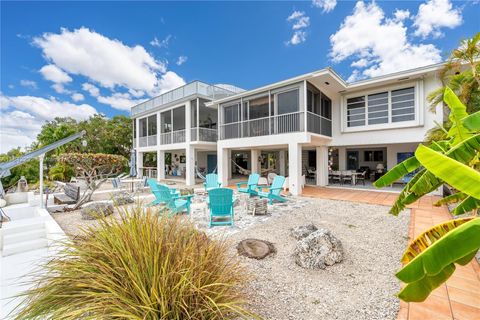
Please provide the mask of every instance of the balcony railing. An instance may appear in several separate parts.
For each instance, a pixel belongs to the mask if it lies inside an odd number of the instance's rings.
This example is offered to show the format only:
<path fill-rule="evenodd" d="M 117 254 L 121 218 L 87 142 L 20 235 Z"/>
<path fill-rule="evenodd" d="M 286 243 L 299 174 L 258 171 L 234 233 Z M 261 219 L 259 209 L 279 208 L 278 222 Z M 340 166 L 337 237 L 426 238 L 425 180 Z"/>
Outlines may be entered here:
<path fill-rule="evenodd" d="M 186 141 L 186 131 L 184 128 L 183 130 L 171 131 L 172 132 L 162 133 L 160 136 L 160 144 L 164 145 L 166 144 L 181 143 Z"/>
<path fill-rule="evenodd" d="M 331 120 L 313 113 L 307 112 L 307 127 L 305 131 L 305 124 L 304 120 L 305 114 L 304 112 L 296 112 L 291 113 L 237 122 L 220 125 L 220 140 L 261 136 L 281 134 L 293 132 L 301 132 L 306 131 L 324 135 L 331 136 Z"/>
<path fill-rule="evenodd" d="M 139 139 L 139 147 L 142 147 L 153 146 L 157 145 L 157 135 L 149 135 L 151 136 L 147 136 L 141 137 Z"/>
<path fill-rule="evenodd" d="M 194 127 L 196 128 L 191 128 L 191 141 L 199 141 L 212 142 L 216 142 L 218 137 L 217 133 L 217 129 L 206 128 L 200 127 Z"/>

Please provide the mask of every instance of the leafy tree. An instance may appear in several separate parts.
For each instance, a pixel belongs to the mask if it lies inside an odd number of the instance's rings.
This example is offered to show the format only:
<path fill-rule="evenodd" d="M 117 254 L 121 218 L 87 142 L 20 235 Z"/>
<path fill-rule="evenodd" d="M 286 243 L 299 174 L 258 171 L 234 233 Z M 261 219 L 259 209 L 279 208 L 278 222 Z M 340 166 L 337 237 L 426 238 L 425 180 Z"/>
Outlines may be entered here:
<path fill-rule="evenodd" d="M 457 215 L 472 212 L 472 217 L 450 221 L 427 230 L 411 243 L 404 254 L 402 261 L 405 265 L 397 274 L 398 279 L 406 283 L 399 295 L 402 300 L 409 301 L 424 301 L 432 291 L 448 279 L 455 270 L 455 264 L 465 265 L 473 259 L 480 246 L 480 218 L 475 214 L 480 206 L 480 111 L 469 115 L 465 106 L 451 89 L 447 87 L 443 95 L 444 100 L 450 109 L 451 128 L 447 131 L 444 140 L 435 141 L 428 146 L 420 145 L 417 149 L 414 156 L 397 165 L 375 182 L 375 187 L 383 187 L 389 185 L 404 176 L 418 171 L 405 186 L 390 211 L 395 216 L 408 205 L 445 184 L 449 185 L 458 191 L 453 195 L 444 198 L 436 204 L 449 203 L 458 203 L 451 214 Z"/>
<path fill-rule="evenodd" d="M 11 173 L 9 176 L 2 178 L 2 183 L 5 189 L 9 188 L 17 183 L 21 176 L 25 176 L 25 177 L 30 185 L 38 181 L 39 173 L 39 163 L 38 159 L 33 159 L 11 169 Z M 16 148 L 11 150 L 5 154 L 0 154 L 0 162 L 6 162 L 14 159 L 19 157 L 25 153 L 20 151 L 20 148 Z"/>

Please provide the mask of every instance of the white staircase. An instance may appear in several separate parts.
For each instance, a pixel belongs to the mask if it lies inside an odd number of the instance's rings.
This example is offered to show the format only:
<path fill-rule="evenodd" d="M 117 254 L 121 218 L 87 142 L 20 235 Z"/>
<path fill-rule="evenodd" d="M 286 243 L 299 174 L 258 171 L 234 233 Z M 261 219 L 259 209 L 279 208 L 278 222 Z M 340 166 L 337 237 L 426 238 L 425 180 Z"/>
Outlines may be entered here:
<path fill-rule="evenodd" d="M 1 231 L 2 256 L 6 256 L 38 249 L 49 246 L 48 245 L 47 235 L 45 227 L 45 222 L 42 218 L 34 217 L 36 218 L 23 219 L 3 224 Z"/>

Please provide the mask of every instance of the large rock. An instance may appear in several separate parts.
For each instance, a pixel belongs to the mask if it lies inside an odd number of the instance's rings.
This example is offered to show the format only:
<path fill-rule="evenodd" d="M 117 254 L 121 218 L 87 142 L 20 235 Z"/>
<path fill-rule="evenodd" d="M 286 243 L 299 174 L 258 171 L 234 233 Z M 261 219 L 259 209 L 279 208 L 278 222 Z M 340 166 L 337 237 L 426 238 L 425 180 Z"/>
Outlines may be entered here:
<path fill-rule="evenodd" d="M 326 229 L 320 229 L 313 232 L 304 238 L 298 241 L 294 253 L 294 257 L 296 264 L 303 268 L 312 269 L 325 269 L 326 267 L 342 261 L 344 253 L 342 244 L 336 237 L 332 235 L 330 231 Z"/>
<path fill-rule="evenodd" d="M 129 204 L 134 202 L 134 198 L 128 193 L 124 191 L 123 192 L 113 193 L 111 196 L 112 202 L 113 200 L 114 205 L 124 205 Z"/>
<path fill-rule="evenodd" d="M 237 252 L 241 255 L 249 258 L 258 259 L 263 259 L 269 255 L 276 252 L 276 251 L 272 243 L 264 240 L 254 239 L 245 239 L 240 242 L 237 246 Z"/>
<path fill-rule="evenodd" d="M 318 229 L 315 225 L 311 224 L 307 225 L 300 226 L 290 229 L 290 235 L 295 238 L 295 239 L 300 240 L 306 237 L 312 233 L 313 232 L 318 230 Z"/>
<path fill-rule="evenodd" d="M 108 216 L 112 214 L 113 214 L 114 210 L 113 205 L 109 203 L 93 203 L 83 207 L 81 210 L 81 215 L 83 220 L 93 220 Z"/>

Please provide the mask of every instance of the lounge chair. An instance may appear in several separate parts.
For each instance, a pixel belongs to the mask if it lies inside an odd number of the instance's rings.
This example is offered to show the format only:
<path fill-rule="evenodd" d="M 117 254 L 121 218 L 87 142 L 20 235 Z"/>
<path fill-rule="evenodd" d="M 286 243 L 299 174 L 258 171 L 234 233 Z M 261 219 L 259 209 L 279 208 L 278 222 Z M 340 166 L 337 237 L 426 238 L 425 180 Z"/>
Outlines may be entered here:
<path fill-rule="evenodd" d="M 260 175 L 256 173 L 252 173 L 254 174 L 250 174 L 247 182 L 241 182 L 237 183 L 237 188 L 238 192 L 245 193 L 246 193 L 250 195 L 256 195 L 257 193 L 257 188 Z M 242 187 L 244 185 L 247 187 Z"/>
<path fill-rule="evenodd" d="M 159 187 L 160 185 L 154 179 L 150 178 L 151 179 L 147 179 L 147 183 L 150 187 L 151 192 L 155 195 L 155 200 L 148 205 L 148 206 L 152 206 L 162 204 L 166 204 L 169 199 L 170 198 L 167 198 L 163 197 Z M 174 195 L 178 196 L 180 194 L 177 190 L 169 188 L 171 194 Z"/>
<path fill-rule="evenodd" d="M 269 203 L 272 204 L 274 200 L 281 202 L 284 202 L 288 200 L 281 196 L 281 192 L 283 188 L 283 186 L 285 182 L 285 177 L 277 175 L 274 179 L 271 186 L 269 187 L 258 187 L 257 195 L 262 198 L 266 198 L 269 199 Z"/>
<path fill-rule="evenodd" d="M 207 191 L 207 192 L 214 188 L 218 188 L 221 187 L 221 183 L 218 182 L 218 178 L 217 174 L 213 173 L 211 173 L 206 175 L 204 185 L 205 191 Z"/>
<path fill-rule="evenodd" d="M 165 185 L 159 184 L 158 187 L 161 199 L 166 199 L 165 202 L 172 215 L 179 213 L 185 210 L 188 216 L 190 213 L 190 209 L 191 199 L 194 195 L 189 195 L 181 196 L 177 193 L 172 193 L 172 190 Z"/>
<path fill-rule="evenodd" d="M 233 190 L 228 188 L 214 188 L 209 191 L 209 204 L 210 216 L 209 227 L 221 225 L 227 225 L 234 226 L 234 204 L 235 200 L 233 196 Z"/>

